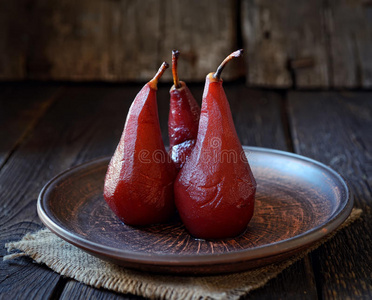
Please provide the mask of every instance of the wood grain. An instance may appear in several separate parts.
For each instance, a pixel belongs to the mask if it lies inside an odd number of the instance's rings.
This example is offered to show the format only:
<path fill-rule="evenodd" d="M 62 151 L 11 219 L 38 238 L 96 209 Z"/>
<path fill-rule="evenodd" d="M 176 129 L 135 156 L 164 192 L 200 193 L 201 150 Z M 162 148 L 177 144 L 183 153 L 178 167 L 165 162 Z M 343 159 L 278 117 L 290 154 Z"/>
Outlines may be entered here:
<path fill-rule="evenodd" d="M 89 299 L 112 300 L 120 300 L 124 299 L 129 300 L 134 300 L 145 299 L 142 297 L 136 296 L 131 294 L 125 295 L 106 290 L 100 289 L 96 289 L 78 282 L 70 280 L 66 285 L 61 295 L 60 300 L 81 299 Z"/>
<path fill-rule="evenodd" d="M 19 239 L 28 232 L 37 230 L 41 228 L 41 223 L 35 211 L 36 197 L 38 190 L 34 181 L 29 177 L 33 170 L 26 167 L 32 162 L 26 160 L 23 164 L 12 155 L 20 149 L 51 102 L 51 94 L 55 93 L 55 88 L 46 86 L 45 88 L 27 85 L 23 86 L 14 85 L 2 86 L 0 118 L 1 129 L 0 136 L 3 142 L 1 143 L 0 192 L 1 203 L 0 214 L 0 257 L 6 255 L 5 242 Z M 47 296 L 53 293 L 53 289 L 58 285 L 60 278 L 57 274 L 52 273 L 44 266 L 36 266 L 28 259 L 7 263 L 0 261 L 0 274 L 1 282 L 0 293 L 2 297 L 20 297 L 31 298 Z M 43 287 L 44 281 L 49 281 L 49 287 Z M 15 162 L 15 166 L 9 168 L 11 161 Z M 25 188 L 20 192 L 16 191 L 20 186 Z M 35 160 L 32 165 L 38 165 Z M 34 188 L 33 193 L 27 193 Z"/>
<path fill-rule="evenodd" d="M 287 88 L 293 86 L 300 88 L 311 88 L 328 86 L 328 61 L 325 36 L 323 25 L 323 0 L 319 0 L 310 2 L 305 0 L 294 3 L 290 0 L 272 1 L 243 0 L 242 17 L 244 46 L 247 50 L 246 60 L 248 68 L 247 79 L 247 84 L 258 86 L 266 86 Z"/>
<path fill-rule="evenodd" d="M 178 47 L 182 54 L 180 65 L 180 75 L 183 80 L 203 80 L 208 73 L 215 70 L 220 62 L 232 51 L 236 49 L 236 2 L 217 1 L 208 1 L 201 3 L 197 1 L 157 1 L 151 0 L 139 1 L 106 1 L 100 0 L 75 2 L 70 0 L 66 0 L 55 3 L 39 0 L 31 4 L 24 0 L 19 0 L 6 4 L 1 4 L 2 12 L 7 12 L 1 20 L 0 32 L 7 38 L 0 43 L 0 50 L 4 50 L 0 56 L 0 79 L 18 79 L 22 78 L 64 80 L 145 81 L 151 79 L 163 60 L 171 62 L 171 50 Z M 244 71 L 244 64 L 232 63 L 224 74 L 224 78 L 230 79 L 242 75 Z M 12 20 L 16 14 L 24 17 L 19 20 Z M 169 80 L 172 76 L 169 71 L 164 78 Z"/>
<path fill-rule="evenodd" d="M 44 34 L 46 42 L 39 46 L 44 54 L 40 59 L 51 67 L 43 72 L 33 73 L 31 78 L 41 78 L 46 77 L 50 79 L 67 80 L 147 80 L 152 77 L 158 68 L 156 58 L 159 27 L 159 15 L 160 9 L 158 1 L 148 0 L 139 2 L 135 1 L 82 1 L 78 3 L 68 0 L 55 3 L 38 1 L 37 11 L 40 13 L 45 10 L 49 11 L 49 15 L 42 18 L 49 31 Z"/>
<path fill-rule="evenodd" d="M 23 141 L 32 131 L 39 120 L 45 113 L 54 100 L 53 96 L 57 90 L 57 85 L 49 85 L 41 87 L 40 85 L 26 84 L 14 84 L 8 85 L 0 86 L 0 141 L 0 167 L 2 166 L 11 154 Z"/>
<path fill-rule="evenodd" d="M 13 80 L 22 79 L 26 77 L 27 49 L 27 41 L 28 37 L 27 32 L 28 15 L 24 0 L 16 0 L 14 1 L 0 1 L 0 54 L 0 80 Z"/>
<path fill-rule="evenodd" d="M 163 60 L 171 61 L 171 49 L 178 48 L 182 53 L 179 66 L 181 79 L 188 81 L 204 81 L 206 74 L 214 70 L 224 57 L 233 50 L 244 47 L 247 54 L 244 60 L 233 61 L 224 73 L 223 79 L 229 80 L 245 76 L 249 85 L 283 88 L 293 87 L 301 89 L 328 88 L 370 88 L 372 84 L 372 23 L 370 2 L 363 0 L 316 0 L 311 2 L 303 0 L 294 3 L 288 0 L 270 1 L 266 0 L 198 1 L 145 0 L 140 2 L 132 0 L 127 1 L 85 0 L 76 3 L 71 0 L 53 2 L 42 0 L 17 0 L 0 2 L 0 80 L 40 79 L 47 80 L 90 81 L 148 81 Z M 168 71 L 163 78 L 170 81 L 172 75 Z"/>
<path fill-rule="evenodd" d="M 265 286 L 264 288 L 252 291 L 246 299 L 272 300 L 274 294 L 276 299 L 307 299 L 309 300 L 318 299 L 315 280 L 310 258 L 307 257 L 302 260 L 292 265 L 280 274 L 274 280 L 270 280 Z M 307 279 L 306 284 L 301 284 L 302 277 Z M 279 293 L 274 291 L 283 291 Z"/>
<path fill-rule="evenodd" d="M 193 81 L 204 81 L 207 74 L 215 71 L 224 58 L 233 51 L 238 50 L 236 26 L 238 5 L 237 1 L 211 0 L 206 1 L 188 0 L 175 1 L 169 0 L 165 0 L 163 4 L 162 10 L 160 14 L 161 25 L 159 37 L 161 41 L 159 44 L 158 64 L 163 60 L 171 61 L 171 49 L 178 49 L 181 53 L 178 66 L 180 79 L 188 82 Z M 223 73 L 222 78 L 230 80 L 244 75 L 245 67 L 242 58 L 229 63 Z M 172 78 L 171 72 L 167 72 L 163 77 L 168 80 Z"/>
<path fill-rule="evenodd" d="M 329 29 L 330 39 L 330 56 L 332 60 L 332 85 L 336 87 L 361 88 L 372 88 L 372 74 L 371 70 L 372 66 L 372 7 L 367 1 L 359 0 L 344 0 L 340 1 L 330 0 L 327 9 L 327 21 L 332 25 Z"/>
<path fill-rule="evenodd" d="M 372 291 L 370 279 L 371 271 L 370 266 L 372 221 L 371 216 L 371 206 L 372 174 L 370 150 L 372 146 L 371 130 L 372 124 L 372 114 L 371 93 L 354 94 L 350 93 L 298 93 L 289 93 L 289 105 L 291 120 L 291 125 L 296 152 L 322 161 L 341 173 L 347 180 L 354 194 L 355 200 L 355 206 L 364 210 L 362 220 L 339 234 L 331 241 L 319 249 L 312 255 L 319 294 L 324 299 L 332 299 L 348 295 L 352 298 L 368 299 L 372 297 Z"/>

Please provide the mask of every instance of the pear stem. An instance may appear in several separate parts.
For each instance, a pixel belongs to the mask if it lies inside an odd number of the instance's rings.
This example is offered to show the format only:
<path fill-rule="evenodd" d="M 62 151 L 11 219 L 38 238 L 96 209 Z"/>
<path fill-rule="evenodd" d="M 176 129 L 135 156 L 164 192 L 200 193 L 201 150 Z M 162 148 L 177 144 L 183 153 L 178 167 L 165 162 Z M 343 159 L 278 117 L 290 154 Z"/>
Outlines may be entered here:
<path fill-rule="evenodd" d="M 235 58 L 242 56 L 243 52 L 243 49 L 241 49 L 234 52 L 227 56 L 219 66 L 217 69 L 217 71 L 213 74 L 213 78 L 220 79 L 221 74 L 224 68 L 228 62 Z"/>
<path fill-rule="evenodd" d="M 181 86 L 178 75 L 177 68 L 178 56 L 179 58 L 180 52 L 177 50 L 172 50 L 172 69 L 173 79 L 174 85 L 176 89 L 180 88 Z"/>
<path fill-rule="evenodd" d="M 167 62 L 163 62 L 158 71 L 155 75 L 152 80 L 150 80 L 148 84 L 149 84 L 151 88 L 156 89 L 157 89 L 157 85 L 160 78 L 163 74 L 168 67 L 169 69 L 169 64 Z"/>

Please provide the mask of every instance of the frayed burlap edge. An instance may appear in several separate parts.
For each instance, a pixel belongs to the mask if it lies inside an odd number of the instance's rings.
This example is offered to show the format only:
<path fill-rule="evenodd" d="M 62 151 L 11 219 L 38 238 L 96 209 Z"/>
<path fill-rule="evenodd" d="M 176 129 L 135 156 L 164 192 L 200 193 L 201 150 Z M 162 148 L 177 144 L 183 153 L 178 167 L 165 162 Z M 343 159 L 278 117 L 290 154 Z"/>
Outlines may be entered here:
<path fill-rule="evenodd" d="M 23 252 L 6 255 L 3 259 L 10 260 L 22 256 L 28 256 L 38 263 L 43 263 L 61 275 L 69 277 L 88 285 L 98 288 L 103 288 L 122 293 L 128 293 L 150 298 L 165 299 L 182 299 L 193 300 L 206 298 L 211 299 L 237 299 L 255 289 L 262 287 L 270 280 L 275 277 L 292 264 L 301 259 L 334 236 L 339 230 L 347 226 L 360 217 L 362 209 L 353 209 L 349 217 L 338 229 L 299 254 L 285 261 L 245 272 L 225 275 L 196 277 L 188 276 L 178 276 L 156 275 L 126 269 L 99 259 L 62 240 L 47 229 L 41 230 L 33 234 L 26 234 L 19 242 L 12 242 L 5 245 L 9 252 L 17 249 Z"/>

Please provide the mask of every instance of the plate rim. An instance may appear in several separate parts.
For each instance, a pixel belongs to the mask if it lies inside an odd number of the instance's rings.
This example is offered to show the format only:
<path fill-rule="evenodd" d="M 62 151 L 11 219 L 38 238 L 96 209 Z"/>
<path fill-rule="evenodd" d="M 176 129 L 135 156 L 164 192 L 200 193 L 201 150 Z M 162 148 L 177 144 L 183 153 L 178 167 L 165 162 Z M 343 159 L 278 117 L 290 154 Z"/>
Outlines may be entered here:
<path fill-rule="evenodd" d="M 145 265 L 160 265 L 172 267 L 192 266 L 196 264 L 199 266 L 226 264 L 263 259 L 280 255 L 309 245 L 317 241 L 336 230 L 346 219 L 350 214 L 353 207 L 354 201 L 352 193 L 346 180 L 336 171 L 325 164 L 311 158 L 294 153 L 275 149 L 261 147 L 247 146 L 243 146 L 243 151 L 251 151 L 278 155 L 294 158 L 314 164 L 332 174 L 343 186 L 345 190 L 345 201 L 341 202 L 343 206 L 338 206 L 335 212 L 329 216 L 329 221 L 315 228 L 310 229 L 289 239 L 281 240 L 273 243 L 226 253 L 204 254 L 187 254 L 183 255 L 168 253 L 140 253 L 135 251 L 119 249 L 85 239 L 65 229 L 57 224 L 50 218 L 45 209 L 43 199 L 48 190 L 54 183 L 67 174 L 82 169 L 87 165 L 98 164 L 111 160 L 109 156 L 97 158 L 80 164 L 67 169 L 50 179 L 44 186 L 39 194 L 37 202 L 37 212 L 44 225 L 54 233 L 66 241 L 88 252 L 101 257 L 108 257 L 120 261 Z M 305 242 L 297 243 L 301 239 L 305 240 Z M 327 226 L 327 231 L 322 230 Z"/>

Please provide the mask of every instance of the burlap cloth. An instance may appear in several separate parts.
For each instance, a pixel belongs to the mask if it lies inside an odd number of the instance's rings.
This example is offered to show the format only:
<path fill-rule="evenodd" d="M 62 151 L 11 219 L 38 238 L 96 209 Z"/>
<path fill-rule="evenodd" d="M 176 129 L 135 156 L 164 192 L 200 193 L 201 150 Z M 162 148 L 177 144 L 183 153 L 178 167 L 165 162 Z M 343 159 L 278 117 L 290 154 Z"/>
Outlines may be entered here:
<path fill-rule="evenodd" d="M 253 290 L 263 286 L 269 281 L 295 262 L 299 260 L 331 238 L 341 229 L 347 226 L 360 217 L 362 211 L 354 208 L 347 220 L 335 231 L 299 254 L 288 260 L 245 272 L 225 275 L 207 276 L 200 277 L 156 275 L 122 268 L 118 266 L 101 260 L 88 254 L 58 237 L 47 229 L 41 230 L 33 234 L 27 234 L 19 242 L 12 242 L 5 245 L 9 252 L 17 249 L 21 251 L 4 257 L 5 261 L 21 256 L 28 256 L 38 263 L 43 263 L 60 274 L 74 279 L 85 284 L 98 288 L 103 288 L 122 293 L 129 293 L 151 298 L 170 299 L 201 299 L 205 298 L 212 299 L 237 299 Z"/>

